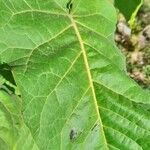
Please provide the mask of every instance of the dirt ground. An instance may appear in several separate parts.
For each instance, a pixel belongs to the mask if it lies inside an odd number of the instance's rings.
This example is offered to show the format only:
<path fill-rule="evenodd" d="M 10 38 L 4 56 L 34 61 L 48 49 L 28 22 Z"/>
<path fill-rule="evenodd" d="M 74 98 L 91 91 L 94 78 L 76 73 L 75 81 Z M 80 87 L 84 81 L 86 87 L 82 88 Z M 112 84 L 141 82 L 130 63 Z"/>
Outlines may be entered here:
<path fill-rule="evenodd" d="M 134 26 L 130 27 L 121 14 L 118 15 L 118 19 L 117 28 L 115 39 L 117 44 L 124 54 L 125 54 L 127 63 L 127 70 L 130 76 L 140 85 L 144 88 L 150 90 L 150 0 L 145 0 L 145 2 L 138 14 Z"/>

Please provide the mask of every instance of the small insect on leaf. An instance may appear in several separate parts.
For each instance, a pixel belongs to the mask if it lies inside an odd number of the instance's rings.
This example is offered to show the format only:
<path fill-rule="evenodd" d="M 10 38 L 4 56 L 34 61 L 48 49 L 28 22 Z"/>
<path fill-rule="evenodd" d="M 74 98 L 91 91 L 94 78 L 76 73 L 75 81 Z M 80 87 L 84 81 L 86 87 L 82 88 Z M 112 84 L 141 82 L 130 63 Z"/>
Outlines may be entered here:
<path fill-rule="evenodd" d="M 70 133 L 69 137 L 70 135 L 70 140 L 74 140 L 77 136 L 77 131 L 76 133 L 75 129 L 71 129 Z"/>
<path fill-rule="evenodd" d="M 92 127 L 91 131 L 92 131 L 99 125 L 97 123 Z"/>
<path fill-rule="evenodd" d="M 68 9 L 70 15 L 73 5 L 72 0 L 69 0 L 69 1 L 66 6 L 67 10 Z"/>

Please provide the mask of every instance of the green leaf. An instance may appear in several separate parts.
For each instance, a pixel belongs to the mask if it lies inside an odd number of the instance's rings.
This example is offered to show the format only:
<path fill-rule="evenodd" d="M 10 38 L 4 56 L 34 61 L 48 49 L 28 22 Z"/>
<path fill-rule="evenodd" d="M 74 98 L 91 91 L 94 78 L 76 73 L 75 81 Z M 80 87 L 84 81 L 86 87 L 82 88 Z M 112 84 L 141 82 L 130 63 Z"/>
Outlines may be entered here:
<path fill-rule="evenodd" d="M 21 115 L 21 103 L 20 99 L 16 96 L 15 95 L 11 95 L 11 96 L 4 91 L 0 90 L 0 124 L 0 149 L 3 150 L 11 150 L 14 145 L 14 144 L 18 138 L 18 133 L 19 133 L 22 122 Z"/>
<path fill-rule="evenodd" d="M 143 1 L 144 0 L 129 0 L 128 2 L 125 0 L 114 0 L 114 3 L 117 8 L 123 13 L 127 20 L 129 20 L 134 12 L 136 11 L 136 14 L 138 10 L 136 9 L 140 9 L 138 8 L 142 5 Z"/>
<path fill-rule="evenodd" d="M 143 0 L 127 0 L 129 1 L 125 0 L 114 0 L 114 4 L 125 17 L 128 22 L 129 20 L 129 24 L 132 26 L 135 22 L 135 18 L 139 10 L 143 3 Z"/>
<path fill-rule="evenodd" d="M 18 0 L 8 1 L 0 0 L 0 9 L 2 13 L 0 20 L 0 61 L 6 63 L 11 66 L 14 77 L 20 91 L 22 100 L 21 115 L 21 127 L 14 133 L 18 133 L 17 139 L 10 136 L 13 140 L 12 144 L 4 144 L 11 149 L 20 150 L 78 150 L 94 150 L 98 149 L 107 150 L 123 149 L 124 150 L 148 150 L 150 145 L 149 141 L 150 131 L 150 116 L 149 112 L 150 104 L 150 94 L 144 91 L 126 75 L 124 58 L 113 42 L 116 20 L 115 8 L 106 0 L 78 0 L 74 1 L 62 0 L 47 0 L 43 1 L 39 0 Z M 4 132 L 2 128 L 0 131 Z"/>

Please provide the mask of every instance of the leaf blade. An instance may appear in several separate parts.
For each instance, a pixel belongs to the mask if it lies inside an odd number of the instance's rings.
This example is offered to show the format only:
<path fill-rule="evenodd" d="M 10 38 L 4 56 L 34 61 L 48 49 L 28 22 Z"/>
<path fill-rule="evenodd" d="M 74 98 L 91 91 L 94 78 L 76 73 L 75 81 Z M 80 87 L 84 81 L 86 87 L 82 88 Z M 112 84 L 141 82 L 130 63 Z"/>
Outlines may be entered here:
<path fill-rule="evenodd" d="M 85 1 L 73 1 L 73 6 L 72 13 L 68 14 L 68 10 L 66 10 L 66 5 L 68 1 L 64 0 L 39 2 L 28 0 L 20 2 L 14 1 L 11 3 L 6 3 L 17 15 L 13 17 L 11 21 L 5 24 L 0 30 L 1 44 L 0 51 L 0 55 L 2 62 L 8 63 L 13 66 L 13 73 L 18 86 L 22 95 L 23 103 L 23 116 L 24 124 L 16 142 L 16 149 L 20 149 L 24 137 L 25 139 L 24 146 L 30 149 L 58 149 L 110 149 L 119 148 L 131 149 L 135 146 L 138 149 L 145 148 L 149 143 L 145 140 L 145 145 L 141 142 L 149 136 L 148 127 L 149 119 L 146 115 L 148 110 L 140 112 L 134 110 L 134 106 L 138 107 L 140 103 L 145 108 L 145 104 L 149 104 L 149 93 L 145 97 L 141 89 L 127 77 L 124 70 L 124 59 L 121 54 L 114 45 L 112 38 L 114 33 L 116 20 L 114 8 L 108 2 L 104 0 L 87 1 L 91 5 L 85 5 Z M 141 128 L 137 135 L 129 130 L 125 130 L 130 124 L 136 128 L 135 121 L 139 121 L 142 115 L 146 117 L 137 125 L 144 127 L 148 134 L 144 134 Z M 136 94 L 139 93 L 139 97 L 129 88 L 134 86 L 133 90 L 137 89 Z M 124 138 L 127 141 L 121 145 Z M 133 117 L 135 119 L 128 118 L 128 115 Z M 115 120 L 118 116 L 118 125 Z M 113 137 L 117 134 L 117 140 Z M 124 125 L 121 121 L 126 121 Z M 109 117 L 113 114 L 113 118 Z M 115 128 L 116 123 L 118 128 Z M 126 83 L 127 81 L 128 85 L 122 83 Z M 105 127 L 106 125 L 110 128 Z M 126 120 L 131 119 L 131 121 Z"/>

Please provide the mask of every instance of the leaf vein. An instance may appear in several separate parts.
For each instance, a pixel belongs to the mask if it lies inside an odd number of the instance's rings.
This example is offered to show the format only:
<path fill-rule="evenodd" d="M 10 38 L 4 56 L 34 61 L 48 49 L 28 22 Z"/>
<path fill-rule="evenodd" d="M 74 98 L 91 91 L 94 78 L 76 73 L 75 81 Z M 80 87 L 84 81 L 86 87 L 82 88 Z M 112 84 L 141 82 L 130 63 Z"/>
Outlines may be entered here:
<path fill-rule="evenodd" d="M 54 36 L 49 39 L 41 44 L 37 46 L 33 49 L 31 51 L 29 54 L 28 58 L 26 62 L 26 67 L 24 71 L 24 75 L 26 73 L 28 65 L 29 62 L 31 57 L 32 57 L 34 51 L 40 47 L 41 46 L 45 44 L 50 42 L 51 41 L 55 39 L 69 29 L 72 25 L 70 25 L 66 27 Z"/>

